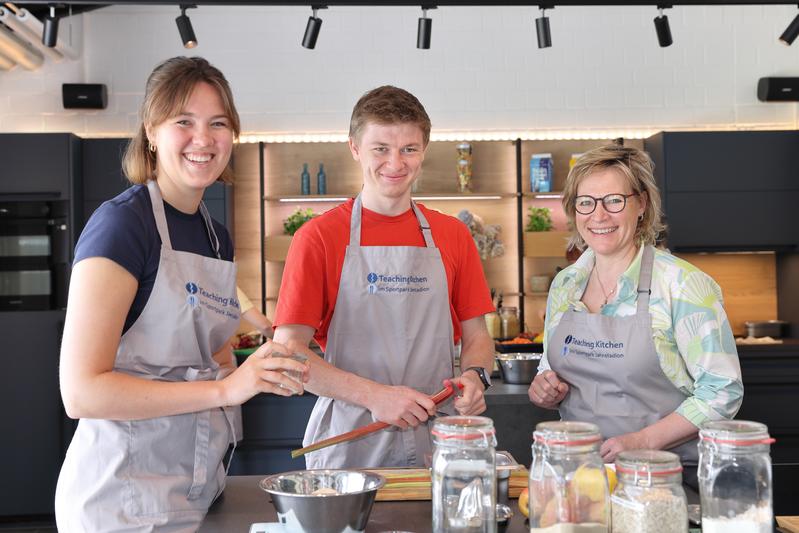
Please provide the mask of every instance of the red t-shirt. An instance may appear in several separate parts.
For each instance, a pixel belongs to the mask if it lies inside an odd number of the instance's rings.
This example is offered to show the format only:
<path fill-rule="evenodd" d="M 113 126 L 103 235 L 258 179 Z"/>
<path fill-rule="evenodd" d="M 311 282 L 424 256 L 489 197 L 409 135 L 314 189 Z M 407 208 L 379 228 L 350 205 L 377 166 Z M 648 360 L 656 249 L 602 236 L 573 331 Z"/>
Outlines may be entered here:
<path fill-rule="evenodd" d="M 307 222 L 294 236 L 287 257 L 281 284 L 274 322 L 275 327 L 292 324 L 306 325 L 315 328 L 315 339 L 325 350 L 328 330 L 333 315 L 346 249 L 349 243 L 350 221 L 354 199 L 349 201 Z M 417 204 L 430 225 L 435 245 L 440 249 L 447 277 L 450 309 L 455 343 L 461 339 L 461 322 L 487 313 L 493 310 L 490 294 L 477 250 L 467 227 L 457 219 Z M 366 246 L 426 246 L 413 209 L 395 217 L 385 216 L 363 208 L 361 245 Z"/>

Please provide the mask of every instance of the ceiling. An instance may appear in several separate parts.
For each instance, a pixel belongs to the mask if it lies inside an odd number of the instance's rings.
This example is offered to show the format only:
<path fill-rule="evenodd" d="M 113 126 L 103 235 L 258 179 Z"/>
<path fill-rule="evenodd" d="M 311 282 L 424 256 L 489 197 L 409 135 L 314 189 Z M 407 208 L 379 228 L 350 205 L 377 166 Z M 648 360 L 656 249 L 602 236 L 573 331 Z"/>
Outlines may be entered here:
<path fill-rule="evenodd" d="M 62 10 L 68 14 L 71 7 L 71 14 L 78 14 L 89 11 L 99 9 L 112 4 L 107 2 L 103 4 L 70 3 L 68 6 L 63 3 L 56 4 L 59 8 L 59 14 Z M 42 19 L 49 11 L 49 6 L 47 3 L 35 2 L 11 2 L 18 7 L 23 7 L 36 17 Z"/>
<path fill-rule="evenodd" d="M 258 6 L 273 5 L 288 6 L 292 5 L 303 6 L 419 6 L 429 7 L 443 6 L 540 6 L 551 8 L 559 6 L 648 5 L 662 7 L 669 7 L 679 5 L 754 5 L 773 4 L 796 5 L 798 0 L 657 0 L 653 1 L 595 0 L 497 0 L 493 1 L 477 0 L 329 0 L 228 0 L 195 0 L 187 2 L 172 0 L 85 0 L 76 2 L 61 0 L 55 3 L 60 13 L 69 9 L 73 15 L 113 5 L 177 5 L 182 4 L 199 5 Z M 13 2 L 16 6 L 24 7 L 38 18 L 43 18 L 49 11 L 49 5 L 54 4 L 52 0 L 35 0 L 22 2 Z"/>

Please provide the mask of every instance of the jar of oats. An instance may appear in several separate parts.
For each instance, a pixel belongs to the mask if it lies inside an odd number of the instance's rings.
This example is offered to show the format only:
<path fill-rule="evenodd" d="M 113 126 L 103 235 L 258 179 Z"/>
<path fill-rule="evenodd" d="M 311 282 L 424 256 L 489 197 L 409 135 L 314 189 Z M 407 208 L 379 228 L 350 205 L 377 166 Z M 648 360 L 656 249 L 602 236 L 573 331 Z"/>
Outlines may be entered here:
<path fill-rule="evenodd" d="M 618 484 L 611 498 L 611 515 L 612 533 L 688 533 L 687 505 L 686 496 L 682 486 L 682 467 L 678 456 L 670 452 L 654 450 L 635 450 L 620 453 L 615 462 Z"/>

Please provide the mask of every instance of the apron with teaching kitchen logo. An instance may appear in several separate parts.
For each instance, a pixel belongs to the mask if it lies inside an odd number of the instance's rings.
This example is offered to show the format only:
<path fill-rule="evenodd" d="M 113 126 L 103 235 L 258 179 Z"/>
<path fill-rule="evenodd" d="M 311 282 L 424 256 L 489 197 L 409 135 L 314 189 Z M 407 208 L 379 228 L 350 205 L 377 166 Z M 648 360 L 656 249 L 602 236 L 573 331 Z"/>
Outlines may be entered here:
<path fill-rule="evenodd" d="M 570 390 L 559 406 L 561 419 L 596 423 L 605 439 L 623 434 L 637 431 L 656 422 L 676 410 L 686 397 L 668 378 L 662 370 L 654 343 L 649 308 L 651 281 L 655 250 L 647 245 L 643 251 L 637 291 L 637 309 L 635 315 L 618 317 L 575 311 L 572 307 L 565 313 L 548 342 L 547 358 L 551 368 L 561 379 L 569 384 Z M 670 449 L 679 455 L 683 461 L 695 464 L 698 456 L 696 439 Z"/>
<path fill-rule="evenodd" d="M 136 531 L 183 532 L 196 531 L 211 504 L 224 488 L 226 472 L 222 457 L 240 436 L 235 423 L 238 408 L 215 408 L 197 412 L 138 420 L 81 419 L 66 456 L 56 490 L 56 514 L 58 530 L 64 533 L 95 531 Z M 225 374 L 212 358 L 235 331 L 239 321 L 239 305 L 236 299 L 236 265 L 220 259 L 218 240 L 205 206 L 201 203 L 200 209 L 216 259 L 172 249 L 162 198 L 157 183 L 150 180 L 148 186 L 157 228 L 162 242 L 158 270 L 153 288 L 143 312 L 129 330 L 122 335 L 115 360 L 114 371 L 153 381 L 179 382 L 222 379 Z"/>
<path fill-rule="evenodd" d="M 442 380 L 453 377 L 455 352 L 446 273 L 440 251 L 435 245 L 427 220 L 415 204 L 410 202 L 425 240 L 425 247 L 407 246 L 361 246 L 362 201 L 359 194 L 352 207 L 350 240 L 346 250 L 335 308 L 329 329 L 325 359 L 338 368 L 385 385 L 407 386 L 430 396 L 443 388 Z M 306 457 L 307 468 L 327 468 L 424 466 L 425 456 L 433 453 L 428 423 L 422 423 L 418 427 L 402 430 L 395 426 L 363 438 L 310 453 Z M 321 396 L 313 409 L 304 438 L 304 446 L 374 422 L 371 412 L 362 406 Z"/>

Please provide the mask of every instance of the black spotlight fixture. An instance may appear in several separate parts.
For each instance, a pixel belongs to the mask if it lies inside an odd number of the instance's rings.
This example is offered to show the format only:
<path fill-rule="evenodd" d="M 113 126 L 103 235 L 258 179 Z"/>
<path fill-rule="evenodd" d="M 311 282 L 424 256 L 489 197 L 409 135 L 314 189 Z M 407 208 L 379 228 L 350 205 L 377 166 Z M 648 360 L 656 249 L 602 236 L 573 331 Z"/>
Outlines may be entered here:
<path fill-rule="evenodd" d="M 658 6 L 659 12 L 659 16 L 653 18 L 658 41 L 660 47 L 667 47 L 674 43 L 673 41 L 668 18 L 667 16 L 663 14 L 663 9 L 672 6 Z"/>
<path fill-rule="evenodd" d="M 45 17 L 44 21 L 42 37 L 42 42 L 44 46 L 51 48 L 55 47 L 57 43 L 58 35 L 59 18 L 56 16 L 55 7 L 54 5 L 50 5 L 50 13 Z"/>
<path fill-rule="evenodd" d="M 417 36 L 417 43 L 416 47 L 419 49 L 430 49 L 432 23 L 432 19 L 427 17 L 427 12 L 430 8 L 435 10 L 436 6 L 422 6 L 422 17 L 418 19 Z"/>
<path fill-rule="evenodd" d="M 545 14 L 546 9 L 552 6 L 540 6 L 541 12 L 541 17 L 535 19 L 538 48 L 548 48 L 552 46 L 549 19 Z"/>
<path fill-rule="evenodd" d="M 184 47 L 188 49 L 194 48 L 197 46 L 198 42 L 193 29 L 190 19 L 186 14 L 186 9 L 195 8 L 198 6 L 191 4 L 180 4 L 181 15 L 176 18 L 176 22 L 180 35 Z"/>
<path fill-rule="evenodd" d="M 779 37 L 779 41 L 786 45 L 786 46 L 790 46 L 799 35 L 799 13 L 796 16 L 785 30 L 781 36 Z"/>
<path fill-rule="evenodd" d="M 323 20 L 317 17 L 317 13 L 319 9 L 326 9 L 328 6 L 312 6 L 312 15 L 308 20 L 302 42 L 302 46 L 307 49 L 314 49 L 316 44 Z"/>

